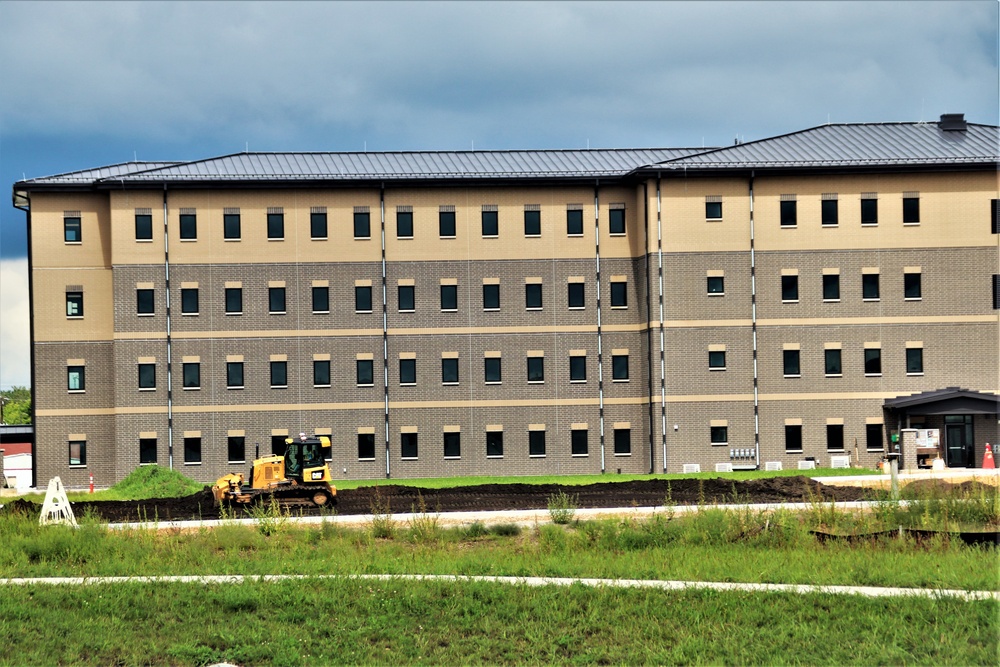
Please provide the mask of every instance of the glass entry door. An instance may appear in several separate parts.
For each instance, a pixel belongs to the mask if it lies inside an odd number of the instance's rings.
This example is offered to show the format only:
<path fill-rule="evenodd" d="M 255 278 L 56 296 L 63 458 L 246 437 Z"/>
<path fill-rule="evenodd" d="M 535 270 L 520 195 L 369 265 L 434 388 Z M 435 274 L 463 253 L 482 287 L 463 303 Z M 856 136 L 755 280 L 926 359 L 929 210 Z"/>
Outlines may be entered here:
<path fill-rule="evenodd" d="M 945 435 L 946 463 L 948 467 L 964 468 L 973 467 L 973 446 L 972 415 L 953 415 L 945 417 Z"/>

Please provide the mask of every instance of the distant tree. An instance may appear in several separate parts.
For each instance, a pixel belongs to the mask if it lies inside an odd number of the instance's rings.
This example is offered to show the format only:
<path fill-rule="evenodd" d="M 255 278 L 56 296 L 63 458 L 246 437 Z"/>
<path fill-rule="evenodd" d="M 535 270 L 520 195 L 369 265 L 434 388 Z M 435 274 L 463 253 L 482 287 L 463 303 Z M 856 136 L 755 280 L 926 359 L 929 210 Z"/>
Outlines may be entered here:
<path fill-rule="evenodd" d="M 15 425 L 31 424 L 31 395 L 30 390 L 24 387 L 16 386 L 10 389 L 4 390 L 0 390 L 0 397 L 4 398 L 2 412 L 4 424 Z"/>

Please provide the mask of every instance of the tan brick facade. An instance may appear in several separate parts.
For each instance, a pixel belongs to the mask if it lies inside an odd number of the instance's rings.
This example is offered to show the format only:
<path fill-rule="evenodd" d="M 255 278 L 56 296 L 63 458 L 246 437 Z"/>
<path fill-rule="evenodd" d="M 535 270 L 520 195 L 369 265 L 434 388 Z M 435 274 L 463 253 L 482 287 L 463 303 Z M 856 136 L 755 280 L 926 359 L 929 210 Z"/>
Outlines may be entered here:
<path fill-rule="evenodd" d="M 139 464 L 139 439 L 155 440 L 156 461 L 205 482 L 245 465 L 257 446 L 267 454 L 274 429 L 332 433 L 335 477 L 356 478 L 679 471 L 684 463 L 794 464 L 807 456 L 828 465 L 827 423 L 842 419 L 845 449 L 868 466 L 883 454 L 867 447 L 868 424 L 884 423 L 882 403 L 887 398 L 952 386 L 998 392 L 998 316 L 989 295 L 990 278 L 998 273 L 998 236 L 990 231 L 990 204 L 998 197 L 995 172 L 957 172 L 755 176 L 752 193 L 747 175 L 653 178 L 595 185 L 474 183 L 448 187 L 281 187 L 103 191 L 96 194 L 37 192 L 31 198 L 31 224 L 38 485 L 59 474 L 69 486 L 118 481 Z M 996 416 L 973 421 L 977 446 L 997 438 Z M 246 432 L 245 459 L 230 462 L 226 439 L 232 430 Z M 134 215 L 148 208 L 153 222 L 153 240 L 135 240 Z M 63 241 L 65 212 L 80 211 L 82 241 Z M 819 203 L 835 194 L 840 209 L 837 225 L 822 224 Z M 920 223 L 902 222 L 903 194 L 920 197 Z M 86 463 L 70 465 L 67 452 L 71 438 L 86 435 Z M 861 198 L 878 196 L 878 224 L 861 225 Z M 66 317 L 65 293 L 83 292 L 84 316 Z M 239 211 L 239 239 L 223 239 L 224 212 Z M 359 459 L 358 433 L 375 433 L 376 457 Z M 796 225 L 780 225 L 780 202 L 793 197 L 798 209 Z M 503 454 L 486 457 L 486 432 L 502 429 Z M 68 389 L 67 366 L 85 366 L 85 390 Z M 461 456 L 444 456 L 444 432 L 460 432 Z M 201 434 L 198 461 L 185 461 L 185 434 Z M 878 273 L 878 299 L 863 299 L 862 275 Z M 587 430 L 587 454 L 571 454 L 571 430 Z M 841 349 L 842 373 L 825 372 L 826 349 Z M 583 235 L 567 232 L 567 209 L 582 210 Z M 314 238 L 309 221 L 315 211 L 326 211 L 327 233 Z M 865 349 L 881 350 L 880 373 L 865 373 Z M 569 356 L 585 356 L 585 379 L 570 380 Z M 801 426 L 802 450 L 786 448 L 786 425 Z M 180 238 L 180 214 L 196 216 L 195 238 Z M 314 386 L 315 363 L 330 363 L 330 386 Z M 442 382 L 442 358 L 457 360 L 458 382 Z M 268 210 L 283 215 L 282 235 L 268 239 Z M 153 290 L 153 312 L 137 313 L 138 290 Z M 401 456 L 401 433 L 416 434 L 417 456 Z M 496 211 L 498 234 L 482 235 L 483 210 Z M 499 309 L 484 308 L 483 285 L 498 286 Z M 544 379 L 527 381 L 528 358 L 543 359 Z M 922 349 L 920 373 L 906 372 L 907 349 Z M 439 225 L 441 211 L 454 212 L 455 232 L 442 237 Z M 502 381 L 486 382 L 486 358 L 499 359 Z M 919 297 L 904 295 L 904 274 L 919 274 Z M 139 388 L 139 364 L 156 369 L 153 387 Z M 544 452 L 529 453 L 529 431 L 544 431 Z M 824 275 L 838 275 L 838 298 L 824 298 Z M 243 383 L 228 386 L 227 364 L 242 363 Z M 611 233 L 611 213 L 625 209 L 625 234 Z M 269 375 L 273 363 L 285 364 L 287 380 L 273 387 Z M 226 290 L 241 290 L 241 309 L 227 313 Z M 416 383 L 400 382 L 400 359 L 415 367 Z M 584 302 L 570 308 L 569 284 L 583 284 Z M 198 365 L 198 386 L 184 386 L 184 365 Z M 539 234 L 525 233 L 526 211 L 538 211 Z M 629 432 L 629 452 L 616 452 L 615 429 Z M 328 308 L 313 311 L 313 288 L 328 293 Z M 368 234 L 355 236 L 355 215 L 367 210 Z M 410 215 L 412 234 L 398 234 L 398 212 Z M 358 363 L 371 366 L 372 382 L 358 385 Z M 400 287 L 413 292 L 414 309 L 400 308 Z M 707 218 L 705 202 L 721 202 L 721 217 Z M 284 307 L 274 311 L 268 294 L 283 291 Z M 442 307 L 442 288 L 456 295 L 455 307 Z M 198 293 L 195 311 L 183 302 L 182 291 Z M 528 293 L 539 288 L 542 306 L 529 308 Z M 708 355 L 722 352 L 725 364 L 711 369 Z M 357 295 L 370 295 L 371 307 L 357 308 Z M 794 276 L 795 299 L 781 291 Z"/>

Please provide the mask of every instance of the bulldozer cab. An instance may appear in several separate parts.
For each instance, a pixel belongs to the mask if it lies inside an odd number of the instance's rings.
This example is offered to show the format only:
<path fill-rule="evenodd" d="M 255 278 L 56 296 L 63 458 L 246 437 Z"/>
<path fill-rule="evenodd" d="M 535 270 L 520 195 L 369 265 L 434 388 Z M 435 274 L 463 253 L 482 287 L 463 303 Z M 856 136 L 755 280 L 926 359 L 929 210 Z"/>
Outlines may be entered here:
<path fill-rule="evenodd" d="M 329 481 L 330 477 L 325 460 L 331 451 L 331 444 L 329 438 L 324 436 L 296 440 L 291 438 L 286 439 L 286 451 L 284 457 L 285 474 L 286 478 L 305 483 L 319 481 Z"/>

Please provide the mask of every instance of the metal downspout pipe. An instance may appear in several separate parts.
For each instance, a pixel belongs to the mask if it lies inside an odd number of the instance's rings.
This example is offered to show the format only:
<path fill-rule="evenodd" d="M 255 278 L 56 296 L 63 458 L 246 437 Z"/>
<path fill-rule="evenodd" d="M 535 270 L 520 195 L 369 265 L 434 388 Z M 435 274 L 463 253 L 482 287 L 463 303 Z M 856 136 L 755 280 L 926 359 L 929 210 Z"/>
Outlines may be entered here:
<path fill-rule="evenodd" d="M 384 182 L 380 188 L 380 224 L 381 246 L 381 275 L 382 297 L 382 326 L 383 360 L 384 412 L 384 438 L 386 469 L 386 479 L 391 478 L 390 463 L 389 414 L 388 363 L 387 320 L 387 287 L 386 246 L 385 219 Z"/>
<path fill-rule="evenodd" d="M 595 245 L 596 273 L 596 295 L 598 363 L 599 416 L 599 433 L 601 474 L 606 473 L 605 452 L 604 396 L 603 381 L 603 364 L 601 306 L 601 282 L 600 249 L 599 202 L 599 181 L 595 181 L 594 195 Z"/>
<path fill-rule="evenodd" d="M 657 219 L 657 242 L 658 274 L 659 336 L 660 374 L 661 437 L 662 445 L 662 472 L 667 473 L 666 420 L 665 379 L 665 342 L 664 319 L 664 296 L 662 230 L 661 177 L 658 171 L 656 189 Z"/>
<path fill-rule="evenodd" d="M 756 298 L 756 280 L 754 212 L 754 172 L 751 172 L 748 184 L 749 191 L 750 225 L 750 249 L 751 307 L 752 337 L 753 381 L 754 440 L 754 453 L 755 463 L 759 468 L 759 390 L 758 357 L 757 319 Z"/>
<path fill-rule="evenodd" d="M 163 219 L 165 286 L 166 365 L 167 377 L 167 413 L 168 463 L 169 469 L 173 470 L 173 434 L 172 411 L 172 345 L 171 322 L 171 299 L 169 249 L 168 204 L 168 193 L 166 184 L 164 184 L 163 195 Z"/>

